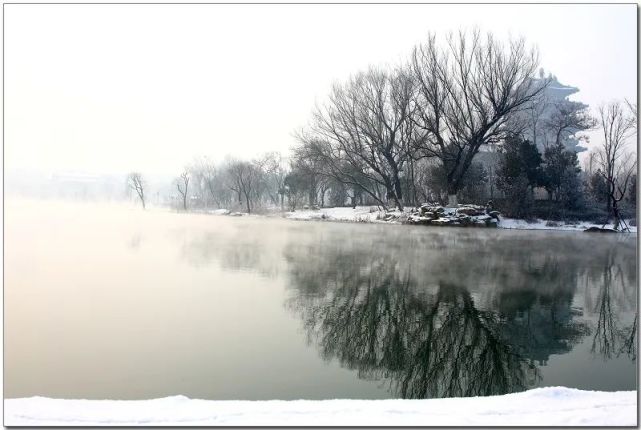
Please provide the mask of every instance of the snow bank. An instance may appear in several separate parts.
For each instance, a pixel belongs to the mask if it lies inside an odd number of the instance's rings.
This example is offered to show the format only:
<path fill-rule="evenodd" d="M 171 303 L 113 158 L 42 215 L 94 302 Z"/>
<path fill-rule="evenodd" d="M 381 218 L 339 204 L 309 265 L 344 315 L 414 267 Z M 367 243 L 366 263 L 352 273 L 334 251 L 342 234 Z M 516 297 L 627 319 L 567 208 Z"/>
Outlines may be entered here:
<path fill-rule="evenodd" d="M 406 222 L 419 224 L 421 219 L 412 214 L 413 208 L 406 208 L 404 214 L 397 210 L 386 212 L 374 206 L 357 206 L 356 208 L 346 207 L 307 209 L 282 213 L 275 211 L 270 215 L 274 216 L 279 214 L 285 218 L 296 220 L 320 220 L 350 222 L 361 222 L 395 224 Z M 602 225 L 583 221 L 572 224 L 538 219 L 532 222 L 519 219 L 515 219 L 499 216 L 497 228 L 527 230 L 546 230 L 583 231 L 590 227 L 602 227 Z M 249 214 L 238 212 L 231 212 L 225 209 L 208 211 L 210 214 L 239 216 Z M 455 216 L 455 209 L 449 208 L 444 208 L 444 214 L 449 217 Z M 473 220 L 483 221 L 488 216 L 471 216 Z M 637 233 L 637 227 L 630 227 L 630 233 Z M 437 221 L 429 224 L 431 225 L 445 224 Z M 605 228 L 613 228 L 613 224 L 607 224 Z"/>
<path fill-rule="evenodd" d="M 300 220 L 318 220 L 320 219 L 336 221 L 361 222 L 385 222 L 384 217 L 386 213 L 376 207 L 362 206 L 357 206 L 356 208 L 346 207 L 324 208 L 316 210 L 300 210 L 285 213 L 284 218 Z"/>
<path fill-rule="evenodd" d="M 494 426 L 498 425 L 513 426 L 523 425 L 532 426 L 637 426 L 637 391 L 615 392 L 594 392 L 558 387 L 547 387 L 503 396 L 417 400 L 404 400 L 238 401 L 193 400 L 183 396 L 176 396 L 158 399 L 134 401 L 100 400 L 67 400 L 38 397 L 5 400 L 5 426 L 49 426 L 53 425 L 76 426 L 130 426 L 134 425 L 155 426 L 200 425 L 251 426 L 265 425 L 278 426 L 325 426 L 338 425 L 393 426 L 411 425 L 416 426 Z"/>
<path fill-rule="evenodd" d="M 524 220 L 501 217 L 498 226 L 499 228 L 529 230 L 553 230 L 576 231 L 583 231 L 590 227 L 602 227 L 602 224 L 597 224 L 583 221 L 572 224 L 538 219 L 532 223 Z M 630 233 L 637 233 L 637 226 L 630 226 Z M 606 224 L 605 228 L 613 228 L 614 224 Z"/>

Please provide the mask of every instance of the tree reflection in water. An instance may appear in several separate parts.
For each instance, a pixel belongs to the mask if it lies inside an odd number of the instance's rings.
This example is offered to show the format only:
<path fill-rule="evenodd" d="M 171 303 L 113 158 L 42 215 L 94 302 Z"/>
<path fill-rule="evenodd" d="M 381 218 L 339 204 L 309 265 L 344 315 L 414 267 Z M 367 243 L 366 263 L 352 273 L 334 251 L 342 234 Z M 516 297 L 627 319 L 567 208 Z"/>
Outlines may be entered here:
<path fill-rule="evenodd" d="M 346 367 L 357 370 L 359 377 L 370 379 L 390 379 L 394 393 L 405 398 L 468 396 L 499 394 L 526 388 L 538 375 L 535 366 L 501 338 L 499 318 L 494 313 L 477 310 L 469 291 L 456 285 L 440 284 L 434 293 L 417 295 L 411 276 L 402 281 L 393 272 L 381 265 L 370 274 L 358 276 L 337 287 L 330 296 L 302 309 L 306 328 L 319 344 L 324 359 L 336 358 Z"/>
<path fill-rule="evenodd" d="M 285 253 L 290 269 L 291 282 L 296 291 L 288 305 L 302 317 L 309 341 L 316 344 L 325 360 L 337 359 L 342 366 L 357 371 L 360 378 L 388 381 L 392 392 L 401 398 L 416 398 L 492 395 L 524 390 L 537 384 L 541 377 L 539 366 L 546 363 L 550 355 L 569 352 L 575 344 L 591 333 L 588 323 L 578 318 L 583 310 L 572 305 L 579 280 L 591 263 L 577 253 L 549 252 L 532 255 L 528 249 L 514 248 L 503 242 L 491 255 L 479 256 L 474 249 L 457 253 L 443 253 L 433 249 L 422 252 L 423 264 L 417 264 L 411 255 L 386 246 L 370 247 L 343 245 L 331 242 L 292 245 Z M 463 264 L 456 265 L 465 275 L 453 273 L 452 261 Z M 470 271 L 476 278 L 475 282 L 466 284 L 456 281 L 462 279 L 471 280 Z M 635 339 L 634 333 L 627 332 L 629 339 Z M 603 261 L 601 254 L 593 261 Z"/>
<path fill-rule="evenodd" d="M 226 270 L 258 272 L 264 276 L 281 278 L 290 285 L 288 306 L 302 318 L 307 336 L 326 360 L 337 360 L 342 366 L 355 370 L 360 378 L 387 381 L 396 397 L 412 398 L 489 395 L 520 391 L 536 385 L 542 380 L 541 366 L 545 366 L 551 355 L 567 354 L 578 342 L 592 341 L 592 353 L 607 360 L 624 355 L 634 361 L 637 349 L 636 268 L 635 238 L 604 238 L 591 235 L 537 234 L 522 232 L 405 228 L 327 224 L 284 224 L 278 229 L 262 229 L 256 235 L 255 221 L 247 220 L 209 235 L 182 237 L 182 254 L 192 265 L 218 264 Z"/>
<path fill-rule="evenodd" d="M 632 280 L 632 285 L 621 264 L 621 259 L 617 257 L 618 248 L 612 248 L 603 261 L 603 269 L 592 274 L 599 286 L 594 311 L 597 316 L 591 350 L 595 354 L 607 359 L 624 354 L 636 361 L 638 309 L 635 313 L 633 319 L 627 318 L 625 304 L 636 303 L 636 289 Z M 621 300 L 622 295 L 626 300 Z"/>

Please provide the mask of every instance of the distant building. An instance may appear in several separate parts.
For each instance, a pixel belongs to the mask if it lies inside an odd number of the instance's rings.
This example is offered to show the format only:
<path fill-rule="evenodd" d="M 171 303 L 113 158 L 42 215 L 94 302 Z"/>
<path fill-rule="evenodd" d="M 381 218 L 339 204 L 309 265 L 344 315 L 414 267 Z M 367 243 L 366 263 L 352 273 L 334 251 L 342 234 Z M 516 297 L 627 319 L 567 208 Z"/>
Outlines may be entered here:
<path fill-rule="evenodd" d="M 555 142 L 556 137 L 546 124 L 562 105 L 571 106 L 577 109 L 587 108 L 589 106 L 580 102 L 568 100 L 570 96 L 579 92 L 578 88 L 561 84 L 555 76 L 549 75 L 548 77 L 549 83 L 540 96 L 534 101 L 522 112 L 517 117 L 517 121 L 521 121 L 524 126 L 522 133 L 525 138 L 536 144 L 542 154 L 546 146 Z M 582 152 L 587 150 L 586 148 L 579 146 L 581 142 L 574 134 L 581 130 L 573 129 L 568 129 L 562 133 L 561 138 L 566 148 L 577 152 Z M 542 82 L 542 78 L 536 81 Z"/>
<path fill-rule="evenodd" d="M 575 107 L 584 108 L 588 105 L 578 102 L 569 100 L 569 96 L 580 92 L 578 88 L 561 84 L 554 75 L 546 77 L 549 81 L 548 85 L 543 91 L 540 96 L 514 118 L 511 125 L 521 130 L 523 137 L 536 144 L 539 151 L 543 153 L 547 145 L 554 143 L 557 136 L 546 127 L 546 123 L 561 105 L 571 104 Z M 496 176 L 500 158 L 500 144 L 482 146 L 480 152 L 475 155 L 474 161 L 482 164 L 487 172 L 488 176 L 488 181 L 486 185 L 485 195 L 491 199 L 503 197 L 503 193 L 497 189 Z M 574 135 L 578 130 L 569 129 L 562 133 L 561 138 L 566 148 L 578 153 L 587 149 L 578 145 L 582 142 Z M 545 190 L 539 187 L 534 190 L 535 199 L 547 199 L 547 194 Z M 543 74 L 537 81 L 543 83 Z"/>

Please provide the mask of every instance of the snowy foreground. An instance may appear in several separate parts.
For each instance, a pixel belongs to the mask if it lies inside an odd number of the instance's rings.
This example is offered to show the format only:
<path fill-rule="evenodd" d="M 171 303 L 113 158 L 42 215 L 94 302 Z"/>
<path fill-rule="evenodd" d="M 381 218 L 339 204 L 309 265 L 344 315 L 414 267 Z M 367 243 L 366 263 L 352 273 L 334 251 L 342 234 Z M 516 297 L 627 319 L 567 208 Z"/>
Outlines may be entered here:
<path fill-rule="evenodd" d="M 5 426 L 97 426 L 101 425 L 118 426 L 142 425 L 147 426 L 203 425 L 248 426 L 268 425 L 277 426 L 326 426 L 339 425 L 394 426 L 410 425 L 415 426 L 522 426 L 637 426 L 637 391 L 596 392 L 557 387 L 547 387 L 508 395 L 487 397 L 411 400 L 241 401 L 192 400 L 182 395 L 158 399 L 133 401 L 91 400 L 67 400 L 38 397 L 5 400 Z"/>

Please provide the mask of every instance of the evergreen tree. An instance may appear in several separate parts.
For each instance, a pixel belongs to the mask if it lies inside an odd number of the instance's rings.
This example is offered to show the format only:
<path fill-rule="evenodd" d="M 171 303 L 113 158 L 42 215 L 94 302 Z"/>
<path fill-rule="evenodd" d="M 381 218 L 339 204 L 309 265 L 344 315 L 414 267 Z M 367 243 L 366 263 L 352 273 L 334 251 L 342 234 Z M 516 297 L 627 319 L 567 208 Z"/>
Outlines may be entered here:
<path fill-rule="evenodd" d="M 497 186 L 506 195 L 506 208 L 509 214 L 518 217 L 527 217 L 533 201 L 533 188 L 542 184 L 542 158 L 536 146 L 527 140 L 524 140 L 518 136 L 509 136 L 502 147 L 503 155 L 497 170 Z"/>
<path fill-rule="evenodd" d="M 559 142 L 548 147 L 544 152 L 544 165 L 543 169 L 544 177 L 544 185 L 548 193 L 551 200 L 558 202 L 565 208 L 572 209 L 577 207 L 579 203 L 581 194 L 580 183 L 578 176 L 580 172 L 579 161 L 576 152 L 566 149 L 563 143 Z"/>

